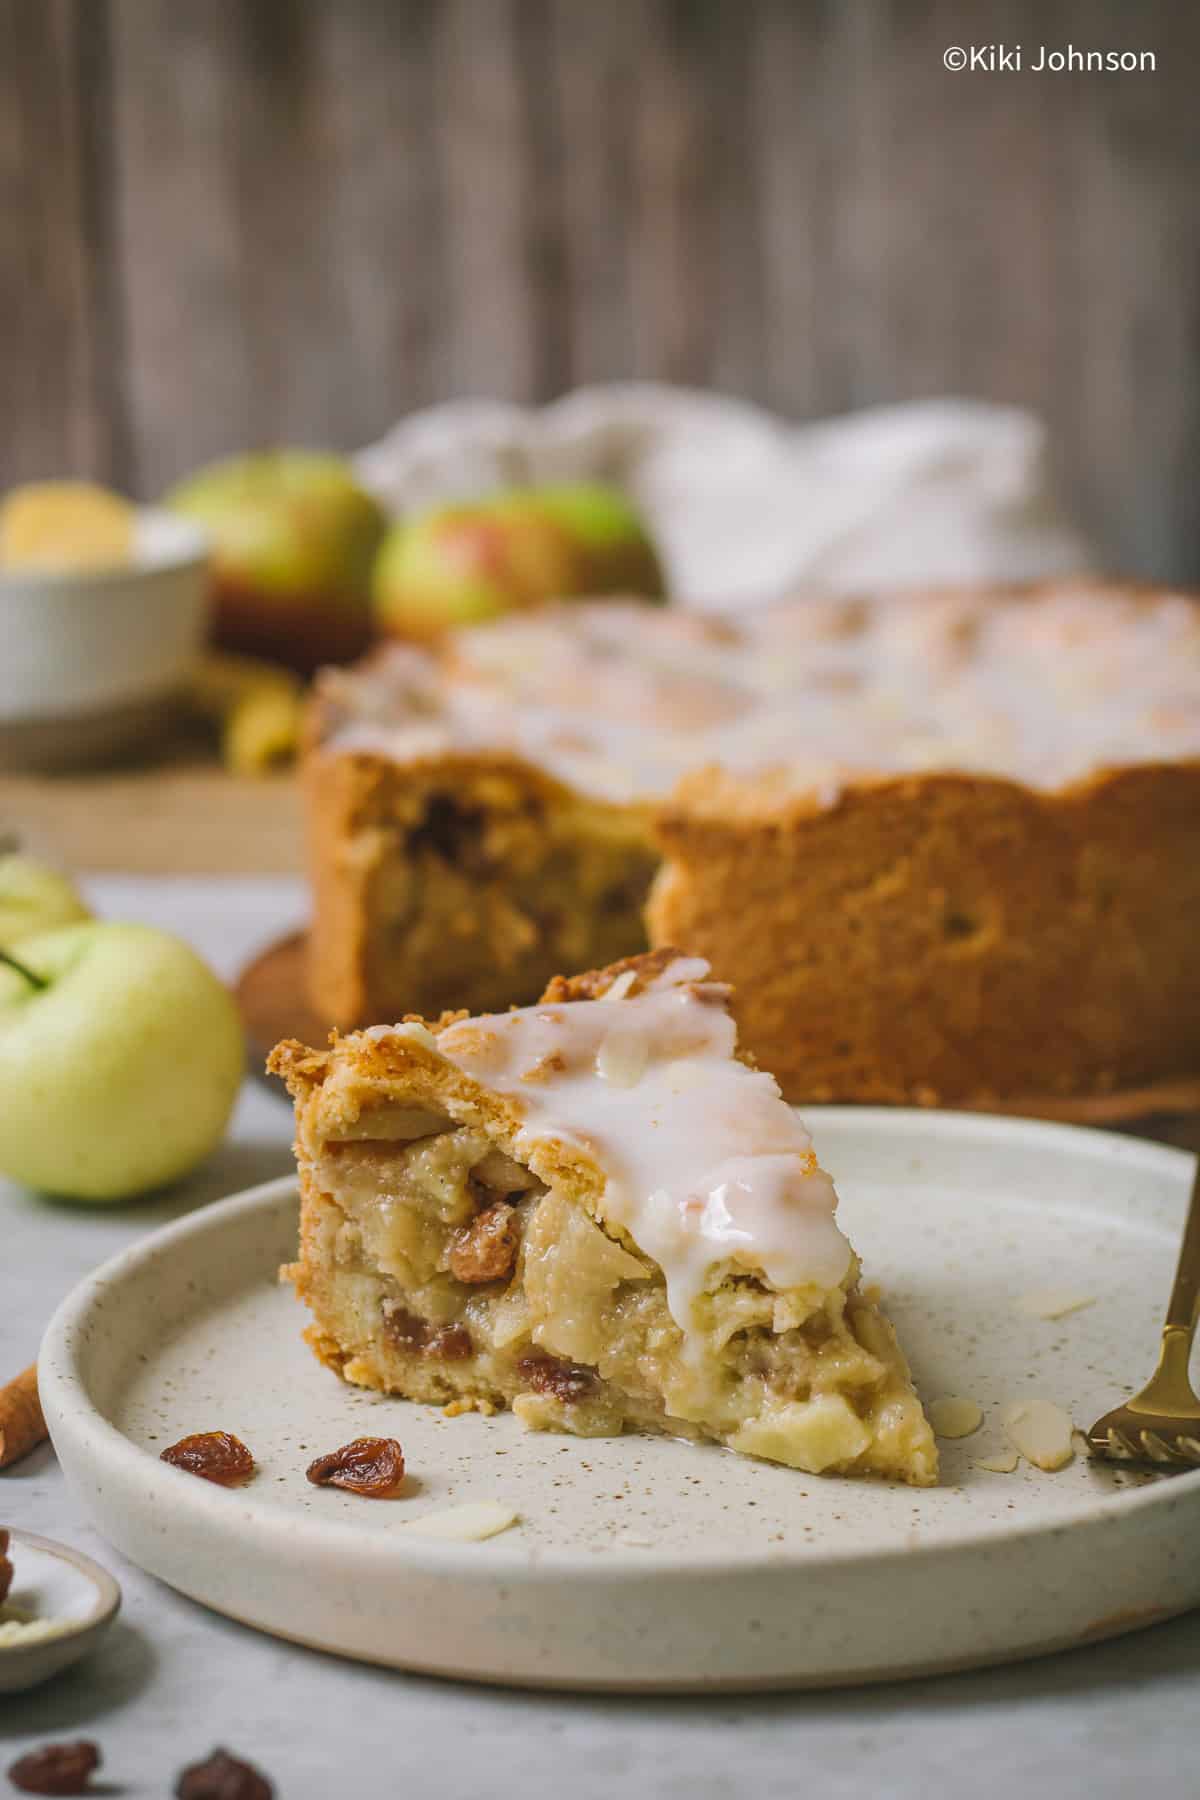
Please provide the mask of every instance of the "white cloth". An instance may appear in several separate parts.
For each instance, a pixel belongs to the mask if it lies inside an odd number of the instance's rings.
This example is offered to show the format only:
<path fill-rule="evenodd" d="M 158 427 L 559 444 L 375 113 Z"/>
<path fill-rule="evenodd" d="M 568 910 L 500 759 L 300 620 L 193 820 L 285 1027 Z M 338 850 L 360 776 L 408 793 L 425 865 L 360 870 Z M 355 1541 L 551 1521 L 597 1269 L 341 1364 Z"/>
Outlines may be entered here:
<path fill-rule="evenodd" d="M 825 423 L 795 425 L 723 396 L 647 384 L 625 384 L 582 389 L 541 410 L 488 401 L 456 401 L 409 417 L 356 459 L 360 476 L 390 509 L 400 516 L 440 500 L 483 493 L 500 486 L 595 478 L 624 487 L 643 510 L 666 562 L 671 592 L 687 604 L 707 608 L 768 598 L 800 588 L 834 591 L 939 583 L 1026 580 L 1094 567 L 1092 549 L 1052 498 L 1044 426 L 1026 411 L 951 398 L 866 411 Z"/>

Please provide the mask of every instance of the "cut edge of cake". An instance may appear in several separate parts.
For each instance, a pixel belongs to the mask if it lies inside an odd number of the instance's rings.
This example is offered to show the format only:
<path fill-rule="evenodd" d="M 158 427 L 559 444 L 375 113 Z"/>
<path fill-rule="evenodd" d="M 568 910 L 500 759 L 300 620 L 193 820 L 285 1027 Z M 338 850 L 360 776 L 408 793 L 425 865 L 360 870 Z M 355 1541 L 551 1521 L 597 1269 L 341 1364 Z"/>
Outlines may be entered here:
<path fill-rule="evenodd" d="M 644 904 L 660 861 L 647 804 L 617 807 L 577 792 L 514 755 L 487 751 L 457 751 L 400 765 L 361 749 L 330 754 L 319 747 L 322 722 L 333 716 L 332 703 L 322 695 L 311 706 L 302 780 L 313 919 L 306 974 L 309 997 L 319 1016 L 345 1031 L 412 1008 L 431 1015 L 466 994 L 477 1011 L 534 999 L 557 969 L 603 962 L 647 947 Z"/>
<path fill-rule="evenodd" d="M 530 657 L 504 651 L 506 631 L 588 636 L 593 615 L 619 643 L 585 661 L 593 714 L 614 680 L 637 724 L 667 731 L 671 718 L 635 677 L 646 633 L 716 634 L 711 669 L 737 688 L 730 644 L 751 618 L 580 603 L 450 637 L 435 655 L 405 646 L 320 679 L 305 738 L 304 779 L 314 899 L 308 958 L 310 995 L 319 1018 L 345 1028 L 465 1002 L 475 1012 L 532 1000 L 555 969 L 595 965 L 655 944 L 685 942 L 736 983 L 742 1040 L 772 1069 L 789 1100 L 901 1103 L 1111 1119 L 1177 1100 L 1200 1076 L 1200 958 L 1193 953 L 1200 867 L 1194 823 L 1200 799 L 1194 645 L 1200 645 L 1200 596 L 1073 577 L 1025 587 L 785 604 L 779 611 L 815 637 L 818 669 L 874 615 L 904 667 L 928 664 L 936 692 L 955 695 L 961 720 L 960 659 L 974 660 L 977 628 L 1008 620 L 1028 667 L 1062 671 L 1046 721 L 1092 718 L 1080 656 L 1096 636 L 1121 718 L 1133 703 L 1130 662 L 1165 675 L 1120 733 L 1055 769 L 1013 762 L 1004 748 L 963 761 L 943 737 L 899 759 L 839 769 L 836 743 L 780 752 L 789 773 L 772 772 L 768 750 L 735 766 L 707 732 L 661 792 L 634 780 L 641 814 L 572 759 L 579 685 L 552 695 L 564 731 L 520 746 Z M 439 855 L 446 805 L 473 815 Z M 502 704 L 476 717 L 470 696 L 491 678 Z M 790 692 L 785 664 L 770 659 L 772 693 Z M 687 701 L 694 660 L 681 646 L 677 670 Z M 616 734 L 612 767 L 638 762 Z M 1041 731 L 1008 733 L 1040 756 Z"/>

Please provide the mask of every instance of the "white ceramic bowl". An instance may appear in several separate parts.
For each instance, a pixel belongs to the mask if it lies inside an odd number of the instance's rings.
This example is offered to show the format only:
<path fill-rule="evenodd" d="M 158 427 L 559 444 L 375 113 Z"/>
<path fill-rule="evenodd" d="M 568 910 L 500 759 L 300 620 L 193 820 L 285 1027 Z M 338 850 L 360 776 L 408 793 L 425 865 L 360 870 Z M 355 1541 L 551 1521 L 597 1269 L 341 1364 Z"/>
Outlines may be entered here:
<path fill-rule="evenodd" d="M 113 754 L 159 727 L 172 710 L 204 636 L 207 605 L 207 544 L 203 533 L 190 522 L 163 511 L 145 509 L 136 517 L 134 558 L 128 565 L 91 571 L 0 573 L 0 766 L 53 766 Z"/>
<path fill-rule="evenodd" d="M 7 1607 L 0 1609 L 0 1618 L 22 1614 L 54 1624 L 54 1635 L 0 1645 L 0 1695 L 23 1691 L 53 1676 L 96 1648 L 117 1615 L 121 1600 L 120 1590 L 111 1575 L 83 1553 L 52 1540 L 13 1529 L 9 1552 L 15 1576 Z"/>

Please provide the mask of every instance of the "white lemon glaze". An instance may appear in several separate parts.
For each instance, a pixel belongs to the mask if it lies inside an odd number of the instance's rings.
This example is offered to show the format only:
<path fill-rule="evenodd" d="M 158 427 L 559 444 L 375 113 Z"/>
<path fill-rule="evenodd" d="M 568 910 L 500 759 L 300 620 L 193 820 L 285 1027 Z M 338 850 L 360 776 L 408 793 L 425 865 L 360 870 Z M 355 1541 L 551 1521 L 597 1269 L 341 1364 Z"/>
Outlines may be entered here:
<path fill-rule="evenodd" d="M 943 770 L 993 774 L 1052 790 L 1101 767 L 1200 756 L 1200 606 L 1182 594 L 1113 593 L 1079 582 L 1034 597 L 958 594 L 792 603 L 729 618 L 616 602 L 566 607 L 459 632 L 448 662 L 420 649 L 398 648 L 359 671 L 330 671 L 324 685 L 340 716 L 327 741 L 331 750 L 370 751 L 405 763 L 457 751 L 514 753 L 586 793 L 616 802 L 665 796 L 683 775 L 710 762 L 740 775 L 782 770 L 795 786 L 833 805 L 843 783 L 865 773 Z"/>
<path fill-rule="evenodd" d="M 438 1035 L 437 1050 L 485 1086 L 519 1100 L 525 1121 L 516 1151 L 537 1171 L 547 1140 L 558 1139 L 583 1148 L 606 1171 L 603 1216 L 623 1229 L 663 1269 L 671 1315 L 686 1333 L 693 1328 L 693 1304 L 719 1270 L 763 1274 L 773 1288 L 833 1287 L 845 1277 L 853 1254 L 835 1219 L 837 1200 L 832 1180 L 817 1164 L 809 1135 L 769 1075 L 749 1068 L 734 1058 L 736 1029 L 725 1004 L 725 990 L 709 983 L 706 962 L 680 957 L 640 991 L 619 998 L 539 1005 L 453 1024 Z"/>

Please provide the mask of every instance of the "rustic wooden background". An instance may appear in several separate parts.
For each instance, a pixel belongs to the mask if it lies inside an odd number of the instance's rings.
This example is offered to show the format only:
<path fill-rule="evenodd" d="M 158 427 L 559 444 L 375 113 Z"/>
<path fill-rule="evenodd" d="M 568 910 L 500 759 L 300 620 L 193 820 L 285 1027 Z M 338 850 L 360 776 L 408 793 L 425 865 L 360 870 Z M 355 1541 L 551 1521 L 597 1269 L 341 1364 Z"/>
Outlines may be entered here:
<path fill-rule="evenodd" d="M 408 409 L 457 393 L 547 398 L 577 383 L 631 374 L 718 385 L 800 416 L 951 390 L 1032 404 L 1052 422 L 1066 490 L 1120 568 L 1200 580 L 1200 4 L 1186 0 L 791 0 L 0 0 L 0 479 L 89 472 L 146 496 L 213 453 L 283 438 L 359 446 Z M 992 41 L 1154 50 L 1157 74 L 950 74 L 941 65 L 947 44 Z"/>

